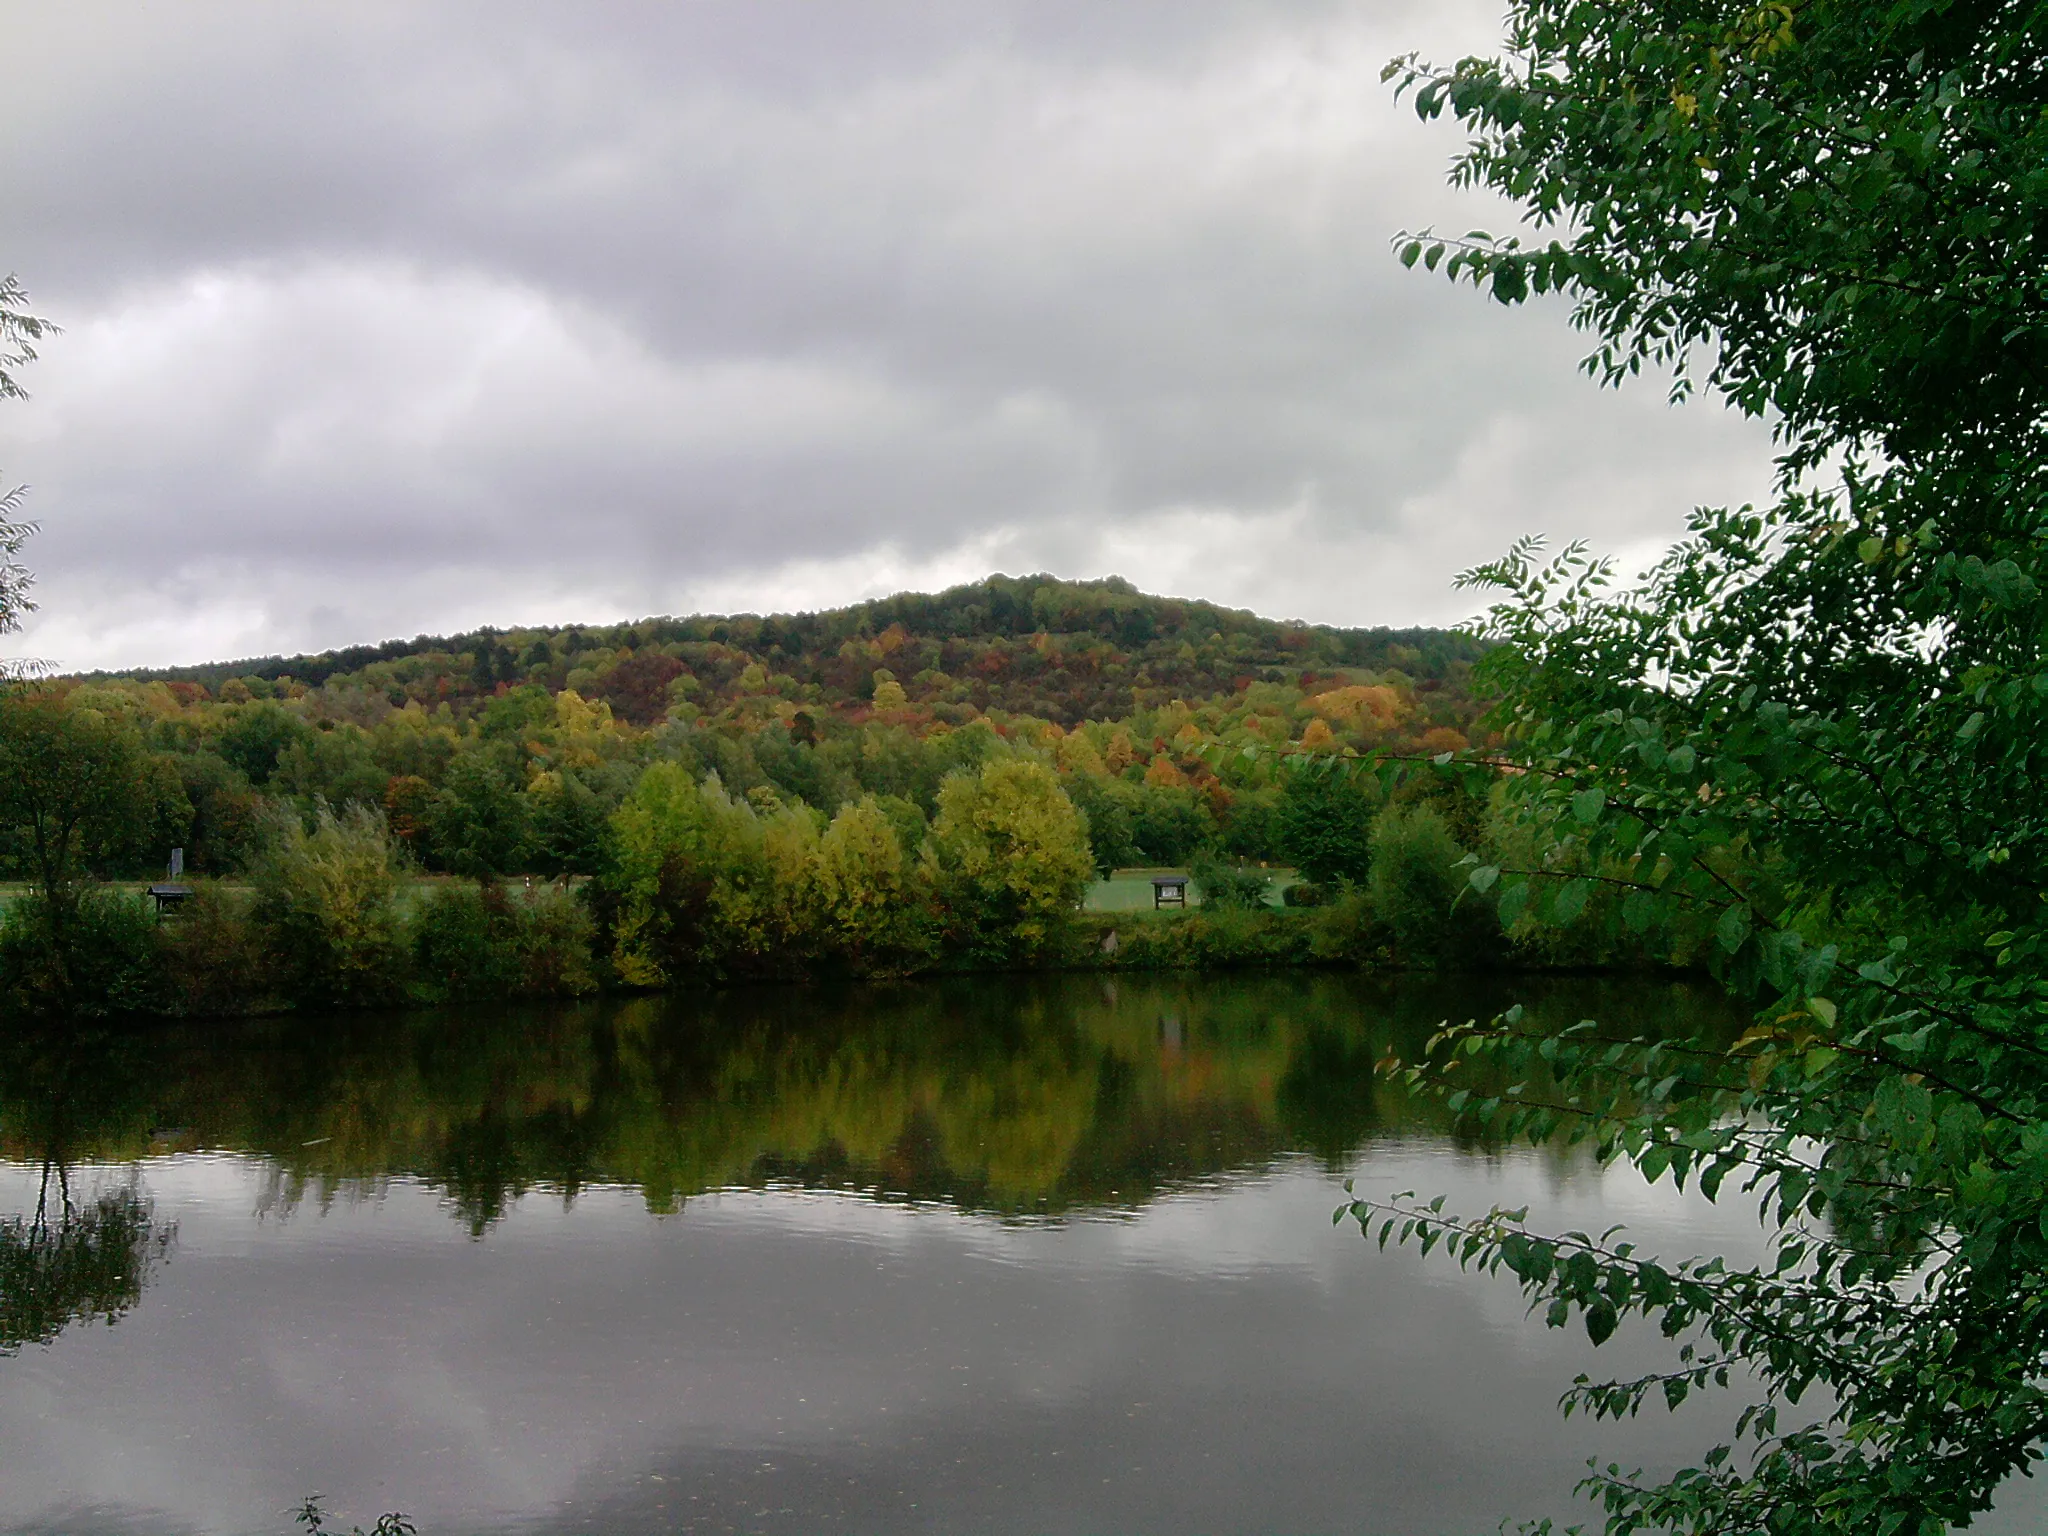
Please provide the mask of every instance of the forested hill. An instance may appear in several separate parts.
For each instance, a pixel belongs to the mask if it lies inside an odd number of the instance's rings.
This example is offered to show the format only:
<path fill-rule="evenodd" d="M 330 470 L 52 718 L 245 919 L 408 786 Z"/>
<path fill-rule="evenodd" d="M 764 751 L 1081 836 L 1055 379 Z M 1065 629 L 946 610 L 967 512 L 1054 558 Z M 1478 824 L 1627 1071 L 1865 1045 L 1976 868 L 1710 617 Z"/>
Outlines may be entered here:
<path fill-rule="evenodd" d="M 1254 682 L 1278 683 L 1310 693 L 1349 684 L 1390 682 L 1413 694 L 1436 724 L 1467 727 L 1473 713 L 1465 682 L 1480 647 L 1468 637 L 1437 629 L 1346 629 L 1275 621 L 1201 601 L 1150 596 L 1118 578 L 1072 583 L 1042 575 L 991 578 L 935 594 L 907 593 L 817 614 L 656 618 L 611 625 L 488 629 L 323 652 L 121 674 L 142 681 L 197 684 L 216 696 L 279 695 L 297 688 L 380 693 L 394 706 L 449 704 L 458 712 L 509 687 L 530 684 L 606 702 L 624 721 L 653 726 L 682 703 L 709 717 L 764 695 L 831 712 L 859 712 L 883 701 L 956 723 L 983 714 L 1030 716 L 1069 727 L 1180 701 L 1190 704 L 1240 692 Z"/>

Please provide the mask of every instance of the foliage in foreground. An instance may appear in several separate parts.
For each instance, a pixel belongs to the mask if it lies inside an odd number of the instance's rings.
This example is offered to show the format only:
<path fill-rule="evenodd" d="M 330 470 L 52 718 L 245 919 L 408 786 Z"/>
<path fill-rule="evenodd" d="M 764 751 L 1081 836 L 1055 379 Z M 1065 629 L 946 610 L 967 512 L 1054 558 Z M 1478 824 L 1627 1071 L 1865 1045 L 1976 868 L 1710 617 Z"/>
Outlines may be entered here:
<path fill-rule="evenodd" d="M 352 1527 L 347 1536 L 418 1536 L 415 1524 L 402 1513 L 393 1511 L 381 1514 L 367 1533 L 360 1525 Z M 328 1528 L 328 1516 L 321 1506 L 322 1495 L 316 1493 L 308 1496 L 293 1513 L 294 1523 L 312 1536 L 321 1536 Z"/>
<path fill-rule="evenodd" d="M 1448 1030 L 1406 1073 L 1475 1121 L 1541 1138 L 1563 1130 L 1655 1179 L 1761 1199 L 1776 1252 L 1765 1264 L 1655 1258 L 1616 1238 L 1531 1231 L 1518 1211 L 1467 1219 L 1401 1198 L 1352 1207 L 1375 1229 L 1516 1277 L 1553 1327 L 1579 1318 L 1597 1344 L 1632 1317 L 1655 1321 L 1675 1349 L 1669 1370 L 1636 1381 L 1580 1381 L 1566 1403 L 1608 1417 L 1733 1383 L 1759 1395 L 1726 1443 L 1670 1478 L 1597 1468 L 1587 1482 L 1612 1531 L 1934 1533 L 1987 1510 L 2003 1482 L 2039 1463 L 2048 1422 L 2048 833 L 2044 538 L 2048 538 L 2048 277 L 2038 233 L 2048 219 L 2048 15 L 2039 4 L 1789 0 L 1756 8 L 1699 0 L 1517 0 L 1504 61 L 1470 60 L 1447 72 L 1395 64 L 1425 118 L 1449 108 L 1475 137 L 1455 176 L 1515 197 L 1556 242 L 1415 241 L 1402 252 L 1515 300 L 1552 289 L 1571 293 L 1598 346 L 1588 366 L 1611 381 L 1703 349 L 1707 384 L 1750 413 L 1774 413 L 1784 445 L 1782 495 L 1767 511 L 1700 511 L 1688 538 L 1636 592 L 1607 593 L 1604 568 L 1575 551 L 1545 565 L 1529 543 L 1472 578 L 1507 590 L 1487 625 L 1530 857 L 1472 871 L 1511 924 L 1574 921 L 1603 902 L 1616 932 L 1687 920 L 1712 926 L 1728 983 L 1755 1001 L 1758 1021 L 1733 1051 L 1641 1040 L 1620 1020 L 1539 1033 L 1518 1018 Z M 1460 1084 L 1481 1069 L 1517 1086 L 1501 1093 Z"/>

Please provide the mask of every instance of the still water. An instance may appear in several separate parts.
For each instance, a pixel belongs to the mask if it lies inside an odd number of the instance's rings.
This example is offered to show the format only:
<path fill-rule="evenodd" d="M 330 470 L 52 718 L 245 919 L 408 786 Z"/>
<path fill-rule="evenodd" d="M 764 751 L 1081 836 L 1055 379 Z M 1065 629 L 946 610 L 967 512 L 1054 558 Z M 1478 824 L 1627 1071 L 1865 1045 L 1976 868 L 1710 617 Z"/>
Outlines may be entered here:
<path fill-rule="evenodd" d="M 1466 1211 L 1529 1202 L 1541 1219 L 1594 1231 L 1619 1221 L 1666 1254 L 1755 1246 L 1754 1215 L 1657 1190 L 1571 1155 L 1463 1143 L 1371 1072 L 1377 1056 L 1519 997 L 1559 1022 L 1596 1014 L 1690 1027 L 1718 1005 L 1682 985 L 1486 984 L 1290 976 L 1014 979 L 831 992 L 789 989 L 537 1011 L 475 1010 L 197 1028 L 91 1042 L 58 1055 L 13 1044 L 0 1068 L 0 1217 L 0 1390 L 0 1531 L 280 1533 L 296 1500 L 316 1490 L 344 1524 L 401 1507 L 428 1533 L 599 1531 L 1435 1532 L 1491 1530 L 1502 1517 L 1564 1512 L 1589 1454 L 1657 1467 L 1725 1435 L 1725 1402 L 1597 1429 L 1554 1409 L 1576 1372 L 1621 1373 L 1663 1359 L 1654 1340 L 1623 1335 L 1600 1350 L 1527 1319 L 1514 1287 L 1370 1244 L 1330 1219 L 1348 1175 L 1365 1191 L 1444 1191 Z"/>

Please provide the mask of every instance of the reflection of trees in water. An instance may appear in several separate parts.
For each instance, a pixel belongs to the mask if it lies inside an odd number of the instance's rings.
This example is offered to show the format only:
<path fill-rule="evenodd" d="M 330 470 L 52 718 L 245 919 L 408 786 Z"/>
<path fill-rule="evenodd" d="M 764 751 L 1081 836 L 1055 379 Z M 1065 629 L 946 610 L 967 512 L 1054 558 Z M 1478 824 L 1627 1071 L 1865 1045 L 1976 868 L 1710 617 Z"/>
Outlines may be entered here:
<path fill-rule="evenodd" d="M 81 1160 L 103 1160 L 115 1146 L 134 1145 L 134 1126 L 146 1123 L 153 1081 L 134 1037 L 95 1031 L 0 1035 L 0 1151 L 41 1168 L 34 1213 L 0 1218 L 0 1356 L 15 1353 L 25 1344 L 49 1344 L 72 1323 L 95 1320 L 111 1323 L 137 1303 L 152 1271 L 168 1255 L 176 1227 L 155 1222 L 153 1204 L 134 1183 L 79 1199 L 74 1194 L 73 1168 Z"/>
<path fill-rule="evenodd" d="M 272 1171 L 262 1209 L 283 1215 L 305 1203 L 371 1197 L 391 1178 L 419 1179 L 446 1192 L 459 1220 L 480 1236 L 531 1189 L 571 1198 L 591 1184 L 637 1187 L 651 1208 L 671 1212 L 702 1191 L 792 1183 L 890 1200 L 938 1200 L 1015 1219 L 1140 1204 L 1175 1186 L 1265 1167 L 1282 1154 L 1308 1152 L 1335 1169 L 1374 1136 L 1445 1133 L 1437 1115 L 1372 1070 L 1391 1046 L 1409 1056 L 1444 1019 L 1484 1015 L 1536 990 L 1525 980 L 1504 984 L 1290 973 L 1280 975 L 1009 978 L 883 988 L 785 988 L 645 999 L 556 1010 L 452 1010 L 395 1017 L 298 1018 L 154 1037 L 146 1107 L 110 1117 L 99 1157 L 125 1157 L 154 1123 L 189 1126 L 191 1143 L 261 1153 Z M 1633 983 L 1623 996 L 1635 1009 L 1697 1014 L 1697 995 Z M 1553 986 L 1542 1009 L 1564 1023 L 1617 1001 Z"/>
<path fill-rule="evenodd" d="M 16 1353 L 24 1344 L 49 1344 L 71 1323 L 92 1320 L 112 1322 L 138 1302 L 152 1267 L 166 1255 L 175 1229 L 153 1222 L 153 1204 L 132 1187 L 102 1194 L 77 1207 L 69 1199 L 68 1179 L 61 1179 L 56 1211 L 50 1211 L 48 1173 L 35 1216 L 0 1219 L 0 1355 Z"/>

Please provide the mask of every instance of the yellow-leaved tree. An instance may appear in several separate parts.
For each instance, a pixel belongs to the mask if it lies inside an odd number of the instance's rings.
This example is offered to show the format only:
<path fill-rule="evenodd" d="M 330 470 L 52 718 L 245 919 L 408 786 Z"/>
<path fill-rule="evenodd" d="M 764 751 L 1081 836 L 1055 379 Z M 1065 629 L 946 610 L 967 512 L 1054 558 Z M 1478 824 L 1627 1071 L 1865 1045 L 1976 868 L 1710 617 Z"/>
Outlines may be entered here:
<path fill-rule="evenodd" d="M 918 920 L 922 904 L 914 874 L 893 821 L 872 795 L 842 807 L 818 843 L 815 886 L 828 943 L 861 972 L 907 969 L 918 959 Z"/>
<path fill-rule="evenodd" d="M 977 955 L 1029 953 L 1043 948 L 1079 904 L 1093 869 L 1085 819 L 1065 794 L 1054 771 L 1044 763 L 1023 759 L 991 761 L 977 773 L 950 777 L 939 791 L 937 816 L 926 849 L 927 866 L 957 936 Z"/>

